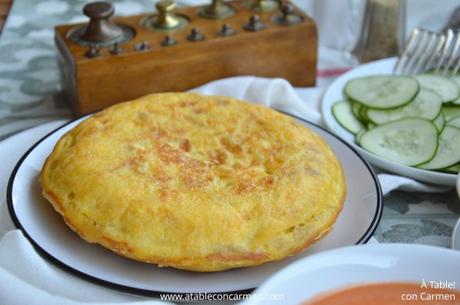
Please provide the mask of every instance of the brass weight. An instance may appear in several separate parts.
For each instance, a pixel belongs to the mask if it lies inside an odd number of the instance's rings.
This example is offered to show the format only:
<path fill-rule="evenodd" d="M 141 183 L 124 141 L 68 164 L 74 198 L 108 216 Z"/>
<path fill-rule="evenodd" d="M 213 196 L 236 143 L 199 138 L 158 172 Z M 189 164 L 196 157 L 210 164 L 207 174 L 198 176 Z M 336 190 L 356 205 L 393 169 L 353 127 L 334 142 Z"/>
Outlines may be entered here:
<path fill-rule="evenodd" d="M 279 2 L 274 0 L 256 0 L 250 4 L 250 7 L 255 10 L 257 11 L 266 12 L 272 11 L 278 8 L 279 6 Z"/>
<path fill-rule="evenodd" d="M 213 19 L 224 19 L 233 16 L 235 13 L 235 9 L 228 5 L 222 0 L 212 0 L 212 3 L 208 6 L 204 7 L 198 14 L 202 17 Z"/>
<path fill-rule="evenodd" d="M 150 30 L 155 31 L 167 31 L 179 29 L 188 24 L 189 20 L 185 16 L 179 15 L 175 13 L 176 5 L 175 1 L 171 0 L 163 0 L 156 3 L 157 14 L 148 16 L 140 22 L 142 25 Z"/>

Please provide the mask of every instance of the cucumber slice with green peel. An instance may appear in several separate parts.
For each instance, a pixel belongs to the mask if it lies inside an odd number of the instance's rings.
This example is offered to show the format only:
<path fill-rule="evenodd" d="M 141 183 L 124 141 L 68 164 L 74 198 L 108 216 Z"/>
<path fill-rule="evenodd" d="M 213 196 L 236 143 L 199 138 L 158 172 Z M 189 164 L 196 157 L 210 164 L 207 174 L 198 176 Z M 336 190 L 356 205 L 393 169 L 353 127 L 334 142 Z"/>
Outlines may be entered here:
<path fill-rule="evenodd" d="M 378 126 L 378 125 L 371 122 L 368 122 L 366 125 L 367 130 L 370 130 Z"/>
<path fill-rule="evenodd" d="M 362 122 L 368 123 L 369 121 L 369 119 L 367 113 L 369 109 L 369 108 L 365 106 L 361 106 L 360 111 L 360 118 Z"/>
<path fill-rule="evenodd" d="M 444 128 L 446 124 L 446 122 L 445 117 L 443 112 L 441 111 L 437 117 L 433 120 L 432 120 L 437 129 L 440 134 Z"/>
<path fill-rule="evenodd" d="M 447 122 L 447 125 L 453 126 L 459 128 L 460 128 L 460 116 L 458 116 L 453 118 Z"/>
<path fill-rule="evenodd" d="M 356 102 L 352 102 L 352 101 L 350 102 L 351 104 L 353 114 L 356 118 L 360 119 L 360 111 L 362 106 L 360 106 L 362 105 Z"/>
<path fill-rule="evenodd" d="M 365 123 L 368 121 L 364 115 L 363 117 L 363 115 L 367 108 L 364 106 L 356 102 L 351 102 L 352 107 L 352 111 L 355 117 L 363 123 Z"/>
<path fill-rule="evenodd" d="M 419 168 L 432 170 L 435 169 L 441 169 L 449 167 L 456 164 L 456 163 L 460 162 L 460 128 L 454 127 L 455 126 L 446 125 L 439 137 L 439 145 L 435 156 L 428 162 L 418 166 Z"/>
<path fill-rule="evenodd" d="M 356 136 L 355 140 L 357 144 L 361 145 L 361 140 L 362 136 L 368 131 L 365 129 L 363 129 L 357 133 Z"/>
<path fill-rule="evenodd" d="M 408 117 L 416 117 L 425 118 L 431 120 L 435 119 L 441 111 L 442 103 L 442 98 L 438 94 L 431 90 L 421 89 L 412 102 L 409 103 L 401 107 L 385 110 L 369 109 L 367 112 L 367 116 L 369 120 L 378 125 L 397 120 Z"/>
<path fill-rule="evenodd" d="M 460 115 L 460 107 L 456 106 L 443 106 L 442 108 L 442 112 L 444 113 L 446 121 L 448 121 L 455 117 Z"/>
<path fill-rule="evenodd" d="M 362 135 L 360 143 L 363 148 L 384 158 L 405 165 L 412 166 L 424 163 L 432 159 L 436 152 L 438 144 L 438 132 L 435 126 L 430 120 L 419 118 L 407 118 L 380 125 Z"/>
<path fill-rule="evenodd" d="M 452 75 L 454 76 L 450 76 L 450 79 L 454 81 L 459 87 L 460 89 L 460 75 Z M 452 73 L 451 71 L 450 73 Z"/>
<path fill-rule="evenodd" d="M 415 97 L 418 92 L 420 87 L 416 79 L 405 76 L 399 76 L 381 75 L 379 76 L 369 76 L 350 80 L 345 86 L 344 93 L 349 99 L 371 108 L 382 109 L 388 109 L 401 106 L 410 102 Z"/>
<path fill-rule="evenodd" d="M 455 105 L 459 105 L 460 107 L 460 97 L 455 100 L 451 102 L 453 103 L 451 104 Z"/>
<path fill-rule="evenodd" d="M 440 95 L 444 103 L 448 103 L 453 101 L 460 97 L 460 89 L 456 82 L 448 77 L 439 75 L 429 74 L 422 74 L 420 75 L 416 75 L 415 77 L 420 84 L 421 88 L 427 89 L 431 89 Z"/>
<path fill-rule="evenodd" d="M 353 115 L 352 108 L 351 104 L 347 101 L 340 101 L 342 102 L 335 103 L 332 108 L 332 112 L 334 116 L 340 125 L 352 133 L 357 134 L 360 130 L 364 129 L 364 125 Z"/>
<path fill-rule="evenodd" d="M 457 85 L 460 89 L 460 75 L 455 75 L 450 77 Z M 455 100 L 451 102 L 453 103 L 451 104 L 460 105 L 460 97 Z"/>
<path fill-rule="evenodd" d="M 459 173 L 460 171 L 460 163 L 458 163 L 454 165 L 444 169 L 442 170 L 449 173 Z"/>
<path fill-rule="evenodd" d="M 361 104 L 360 103 L 351 101 L 352 109 L 352 111 L 355 117 L 363 123 L 367 123 L 368 121 L 367 114 L 367 110 L 368 108 Z"/>

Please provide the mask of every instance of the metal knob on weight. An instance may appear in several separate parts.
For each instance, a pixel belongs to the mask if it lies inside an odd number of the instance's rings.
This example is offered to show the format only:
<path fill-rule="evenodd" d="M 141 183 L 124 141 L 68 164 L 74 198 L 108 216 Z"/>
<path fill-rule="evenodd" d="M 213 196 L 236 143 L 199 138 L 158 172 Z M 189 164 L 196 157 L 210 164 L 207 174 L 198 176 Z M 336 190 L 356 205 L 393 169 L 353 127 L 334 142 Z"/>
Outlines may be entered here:
<path fill-rule="evenodd" d="M 198 28 L 192 28 L 190 33 L 187 37 L 187 40 L 194 42 L 204 41 L 205 37 L 200 31 Z"/>
<path fill-rule="evenodd" d="M 120 37 L 123 33 L 122 29 L 115 24 L 110 20 L 114 13 L 114 8 L 110 3 L 104 2 L 95 2 L 85 5 L 83 10 L 84 14 L 90 18 L 90 21 L 81 37 L 83 40 L 93 42 L 103 42 L 109 40 L 113 40 Z"/>
<path fill-rule="evenodd" d="M 177 43 L 176 39 L 173 37 L 169 35 L 166 35 L 161 43 L 163 47 L 164 46 L 167 47 L 176 45 Z"/>
<path fill-rule="evenodd" d="M 250 7 L 255 10 L 257 11 L 266 12 L 272 11 L 278 8 L 279 4 L 279 2 L 274 0 L 256 0 L 250 4 Z"/>
<path fill-rule="evenodd" d="M 223 24 L 221 28 L 218 33 L 219 36 L 224 36 L 222 37 L 231 36 L 235 35 L 236 31 L 235 30 L 231 25 L 227 24 Z"/>
<path fill-rule="evenodd" d="M 188 24 L 188 20 L 185 16 L 179 15 L 175 13 L 176 5 L 175 1 L 171 0 L 163 0 L 156 3 L 157 14 L 148 17 L 141 21 L 142 25 L 150 30 L 157 31 L 169 31 L 178 29 Z"/>
<path fill-rule="evenodd" d="M 285 4 L 281 6 L 280 10 L 282 14 L 274 17 L 273 20 L 275 22 L 284 25 L 293 25 L 301 23 L 303 21 L 303 17 L 294 13 L 294 7 L 290 4 Z"/>
<path fill-rule="evenodd" d="M 259 16 L 257 15 L 252 15 L 249 20 L 249 21 L 244 27 L 245 30 L 255 32 L 260 31 L 266 28 L 265 24 L 261 21 Z"/>
<path fill-rule="evenodd" d="M 161 1 L 156 4 L 156 8 L 158 12 L 158 15 L 154 23 L 155 28 L 167 29 L 171 29 L 176 28 L 180 25 L 181 21 L 175 14 L 174 12 L 176 5 L 174 1 L 169 0 L 167 1 Z"/>
<path fill-rule="evenodd" d="M 83 12 L 90 20 L 88 24 L 71 29 L 67 35 L 69 39 L 78 44 L 84 46 L 98 45 L 98 47 L 105 47 L 110 46 L 116 43 L 120 44 L 131 40 L 135 35 L 134 30 L 130 27 L 114 23 L 111 19 L 115 12 L 113 6 L 107 2 L 100 1 L 94 2 L 84 5 Z"/>
<path fill-rule="evenodd" d="M 208 6 L 204 7 L 199 13 L 200 16 L 205 18 L 216 19 L 224 19 L 233 16 L 235 13 L 235 9 L 228 5 L 222 0 L 212 0 L 212 3 Z"/>

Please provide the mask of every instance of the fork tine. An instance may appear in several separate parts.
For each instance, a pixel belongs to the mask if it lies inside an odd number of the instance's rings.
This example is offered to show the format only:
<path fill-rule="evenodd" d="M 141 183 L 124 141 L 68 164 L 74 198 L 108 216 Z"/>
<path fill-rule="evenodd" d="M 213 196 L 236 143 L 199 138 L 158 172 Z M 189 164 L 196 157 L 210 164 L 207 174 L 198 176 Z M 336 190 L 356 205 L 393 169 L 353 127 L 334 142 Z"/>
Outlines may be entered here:
<path fill-rule="evenodd" d="M 404 75 L 405 74 L 414 74 L 417 63 L 421 55 L 419 54 L 424 51 L 423 50 L 425 46 L 428 41 L 428 37 L 429 35 L 427 31 L 424 30 L 420 32 L 420 38 L 411 53 L 412 53 L 405 67 Z"/>
<path fill-rule="evenodd" d="M 410 52 L 414 47 L 415 44 L 418 39 L 418 36 L 420 32 L 420 29 L 416 28 L 414 28 L 411 33 L 410 37 L 407 44 L 397 62 L 393 70 L 394 74 L 404 74 L 405 67 L 407 66 L 407 62 L 409 57 L 410 57 Z"/>
<path fill-rule="evenodd" d="M 439 33 L 417 28 L 415 28 L 412 32 L 407 44 L 399 58 L 393 70 L 394 74 L 410 75 L 418 73 L 422 73 L 428 70 L 432 70 L 436 74 L 446 74 L 451 73 L 454 75 L 460 71 L 460 31 L 456 31 L 449 29 L 444 33 Z"/>
<path fill-rule="evenodd" d="M 442 66 L 448 55 L 449 49 L 450 49 L 453 37 L 453 31 L 452 29 L 448 29 L 447 31 L 446 38 L 444 45 L 441 52 L 441 55 L 437 63 L 435 71 L 435 74 L 439 74 L 440 71 Z"/>
<path fill-rule="evenodd" d="M 419 49 L 421 52 L 420 56 L 418 56 L 418 60 L 417 60 L 413 70 L 412 73 L 413 74 L 425 71 L 427 69 L 426 64 L 431 52 L 430 52 L 436 44 L 437 37 L 436 33 L 432 32 L 427 32 L 427 35 L 426 46 L 421 44 L 419 45 Z"/>
<path fill-rule="evenodd" d="M 448 71 L 449 73 L 449 69 L 451 69 L 457 56 L 456 54 L 457 54 L 460 47 L 460 36 L 459 32 L 456 32 L 454 37 L 453 39 L 455 42 L 453 46 L 450 51 L 449 58 L 449 59 L 444 69 L 443 74 L 447 74 Z"/>
<path fill-rule="evenodd" d="M 452 73 L 453 76 L 455 76 L 460 68 L 460 56 L 457 60 L 457 62 L 454 67 Z"/>
<path fill-rule="evenodd" d="M 425 64 L 424 71 L 433 68 L 435 59 L 436 59 L 444 44 L 446 39 L 445 35 L 440 34 L 436 34 L 437 38 L 438 38 L 438 42 L 436 46 L 430 56 L 429 60 L 428 60 L 426 66 Z"/>
<path fill-rule="evenodd" d="M 460 68 L 460 56 L 457 56 L 456 64 L 455 65 L 452 70 L 452 76 L 455 76 Z M 460 32 L 456 32 L 456 36 L 457 42 L 460 42 Z M 458 52 L 459 51 L 455 52 L 458 53 Z"/>

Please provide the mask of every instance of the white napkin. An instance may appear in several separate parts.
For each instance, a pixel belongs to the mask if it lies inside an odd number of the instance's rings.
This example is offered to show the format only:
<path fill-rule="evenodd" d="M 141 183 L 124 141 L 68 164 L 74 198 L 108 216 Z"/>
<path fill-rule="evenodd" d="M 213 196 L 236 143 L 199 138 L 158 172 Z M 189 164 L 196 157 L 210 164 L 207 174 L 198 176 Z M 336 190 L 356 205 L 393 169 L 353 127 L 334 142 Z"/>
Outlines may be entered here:
<path fill-rule="evenodd" d="M 4 305 L 18 305 L 26 304 L 30 305 L 53 304 L 65 305 L 88 304 L 160 304 L 154 301 L 143 302 L 144 298 L 120 293 L 116 291 L 107 289 L 79 279 L 55 267 L 38 255 L 19 229 L 15 231 L 7 212 L 6 205 L 3 201 L 0 207 L 0 236 L 4 236 L 0 242 L 0 303 Z M 280 79 L 269 79 L 250 77 L 236 77 L 227 79 L 218 80 L 193 90 L 205 94 L 216 94 L 232 96 L 252 102 L 259 103 L 294 114 L 319 124 L 321 117 L 319 111 L 321 89 L 316 88 L 308 89 L 294 89 L 287 81 Z M 4 169 L 0 174 L 0 190 L 5 194 L 6 182 L 13 166 L 27 148 L 45 134 L 65 122 L 61 120 L 43 125 L 21 133 L 0 143 L 0 159 Z M 403 188 L 408 190 L 429 191 L 439 191 L 445 189 L 432 186 L 428 186 L 410 179 L 386 174 L 379 175 L 383 189 L 388 192 L 396 188 Z"/>
<path fill-rule="evenodd" d="M 219 80 L 212 82 L 190 91 L 197 92 L 208 95 L 224 95 L 233 97 L 260 104 L 299 116 L 316 123 L 320 123 L 321 116 L 317 109 L 319 109 L 319 99 L 309 100 L 302 100 L 291 85 L 285 79 L 275 79 L 261 78 L 248 76 L 236 77 Z M 303 89 L 314 92 L 315 88 L 310 89 Z"/>

